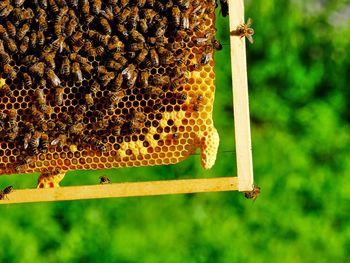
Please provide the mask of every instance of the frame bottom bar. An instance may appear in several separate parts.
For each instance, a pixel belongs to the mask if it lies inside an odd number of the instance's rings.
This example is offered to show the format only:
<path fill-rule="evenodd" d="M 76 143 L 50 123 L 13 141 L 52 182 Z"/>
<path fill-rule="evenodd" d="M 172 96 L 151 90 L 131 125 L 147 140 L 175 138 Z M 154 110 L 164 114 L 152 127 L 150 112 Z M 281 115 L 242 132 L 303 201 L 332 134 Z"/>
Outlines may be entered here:
<path fill-rule="evenodd" d="M 106 198 L 141 196 L 149 196 L 173 194 L 199 193 L 202 192 L 212 192 L 233 191 L 238 190 L 238 177 L 219 177 L 217 178 L 191 179 L 175 180 L 169 180 L 142 182 L 137 182 L 119 183 L 99 185 L 74 186 L 43 189 L 31 189 L 15 190 L 6 196 L 4 200 L 0 200 L 0 204 L 24 203 L 37 202 L 60 201 L 71 200 Z"/>

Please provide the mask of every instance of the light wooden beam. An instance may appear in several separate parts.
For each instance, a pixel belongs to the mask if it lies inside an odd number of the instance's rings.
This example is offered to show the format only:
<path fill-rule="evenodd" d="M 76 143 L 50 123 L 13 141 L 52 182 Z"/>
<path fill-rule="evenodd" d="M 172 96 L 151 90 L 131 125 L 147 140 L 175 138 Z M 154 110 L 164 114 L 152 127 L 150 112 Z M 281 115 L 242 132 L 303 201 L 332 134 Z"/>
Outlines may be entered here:
<path fill-rule="evenodd" d="M 106 198 L 141 196 L 149 196 L 173 194 L 199 193 L 204 192 L 212 192 L 233 191 L 238 190 L 238 182 L 237 177 L 220 177 L 216 178 L 193 179 L 173 180 L 168 180 L 144 182 L 114 183 L 115 184 L 96 185 L 76 186 L 41 189 L 33 189 L 13 190 L 4 200 L 0 200 L 0 204 L 26 203 L 35 202 L 72 200 Z"/>
<path fill-rule="evenodd" d="M 250 121 L 249 112 L 248 89 L 247 72 L 246 57 L 245 38 L 241 38 L 238 36 L 230 35 L 231 59 L 232 81 L 235 131 L 236 156 L 237 164 L 238 186 L 239 191 L 251 191 L 253 188 L 253 168 L 252 161 L 251 140 Z M 230 32 L 236 30 L 237 26 L 245 22 L 244 17 L 244 0 L 229 0 L 229 7 Z"/>

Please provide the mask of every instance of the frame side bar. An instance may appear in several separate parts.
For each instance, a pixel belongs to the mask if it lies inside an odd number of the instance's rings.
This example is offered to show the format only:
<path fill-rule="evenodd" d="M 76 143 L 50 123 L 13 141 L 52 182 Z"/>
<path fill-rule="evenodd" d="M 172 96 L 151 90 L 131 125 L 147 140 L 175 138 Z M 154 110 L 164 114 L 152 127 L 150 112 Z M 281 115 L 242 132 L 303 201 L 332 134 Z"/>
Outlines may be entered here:
<path fill-rule="evenodd" d="M 149 196 L 173 194 L 198 193 L 203 192 L 212 192 L 233 191 L 238 190 L 238 181 L 237 177 L 220 177 L 216 178 L 192 179 L 154 181 L 144 182 L 137 182 L 119 183 L 99 185 L 74 186 L 42 189 L 32 189 L 14 190 L 3 199 L 5 200 L 0 200 L 0 204 L 26 203 L 35 202 L 60 201 L 67 200 L 92 199 L 103 198 L 125 197 L 138 196 Z"/>
<path fill-rule="evenodd" d="M 238 185 L 239 191 L 249 191 L 253 190 L 253 170 L 250 123 L 248 92 L 247 70 L 246 57 L 245 38 L 241 38 L 238 36 L 230 35 L 231 61 L 232 79 L 233 101 L 236 152 L 237 164 Z M 236 30 L 237 26 L 244 22 L 244 0 L 229 0 L 229 9 L 230 31 Z"/>

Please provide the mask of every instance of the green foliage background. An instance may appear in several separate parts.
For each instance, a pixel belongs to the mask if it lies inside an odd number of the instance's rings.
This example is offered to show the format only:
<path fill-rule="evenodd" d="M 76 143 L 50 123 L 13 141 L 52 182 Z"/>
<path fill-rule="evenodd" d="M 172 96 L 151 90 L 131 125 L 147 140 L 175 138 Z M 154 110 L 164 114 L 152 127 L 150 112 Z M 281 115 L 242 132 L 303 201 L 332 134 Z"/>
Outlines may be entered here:
<path fill-rule="evenodd" d="M 350 185 L 349 181 L 350 165 L 349 134 L 350 106 L 349 94 L 350 72 L 350 3 L 346 0 L 329 1 L 303 0 L 255 0 L 246 2 L 246 16 L 254 18 L 255 44 L 247 46 L 255 180 L 262 189 L 262 195 L 253 203 L 237 192 L 97 200 L 0 206 L 0 262 L 233 262 L 348 262 L 350 257 Z M 224 50 L 216 54 L 217 89 L 214 116 L 215 124 L 221 136 L 221 143 L 216 166 L 210 171 L 203 171 L 199 164 L 199 155 L 192 156 L 184 162 L 173 166 L 95 171 L 74 172 L 66 175 L 63 185 L 84 184 L 95 184 L 101 174 L 109 175 L 114 182 L 123 181 L 203 177 L 235 175 L 233 131 L 231 85 L 229 60 L 228 19 L 218 17 L 218 37 L 224 45 Z M 2 177 L 0 183 L 4 186 L 11 183 L 17 188 L 34 186 L 35 175 Z"/>

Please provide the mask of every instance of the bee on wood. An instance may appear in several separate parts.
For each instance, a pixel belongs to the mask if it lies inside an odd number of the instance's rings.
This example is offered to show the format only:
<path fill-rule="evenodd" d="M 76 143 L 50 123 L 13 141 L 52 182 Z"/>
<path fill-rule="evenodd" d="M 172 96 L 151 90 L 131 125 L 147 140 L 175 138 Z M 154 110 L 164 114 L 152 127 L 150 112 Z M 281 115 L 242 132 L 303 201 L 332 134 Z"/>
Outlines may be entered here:
<path fill-rule="evenodd" d="M 254 202 L 258 196 L 259 196 L 261 192 L 261 188 L 258 186 L 253 185 L 253 190 L 251 191 L 244 192 L 245 198 L 249 199 L 253 199 Z"/>
<path fill-rule="evenodd" d="M 87 105 L 88 106 L 92 106 L 94 104 L 94 100 L 92 95 L 91 93 L 87 93 L 86 95 L 85 93 L 85 101 Z"/>
<path fill-rule="evenodd" d="M 13 190 L 13 186 L 8 186 L 6 187 L 2 190 L 0 192 L 0 200 L 3 200 L 8 197 L 6 196 L 9 195 Z"/>
<path fill-rule="evenodd" d="M 99 176 L 100 182 L 100 184 L 107 184 L 111 183 L 110 179 L 106 176 L 101 176 L 100 178 Z"/>
<path fill-rule="evenodd" d="M 60 85 L 61 83 L 61 81 L 60 80 L 52 69 L 48 68 L 47 70 L 46 68 L 46 74 L 47 78 L 52 85 L 52 86 L 56 87 Z"/>
<path fill-rule="evenodd" d="M 51 145 L 54 146 L 58 146 L 61 150 L 63 147 L 67 142 L 67 136 L 64 134 L 59 134 L 57 138 L 53 140 L 52 139 Z"/>
<path fill-rule="evenodd" d="M 14 24 L 9 21 L 6 21 L 6 23 L 7 31 L 10 37 L 14 38 L 16 35 L 16 28 Z"/>
<path fill-rule="evenodd" d="M 23 73 L 23 77 L 24 83 L 27 87 L 31 87 L 32 85 L 32 79 L 30 75 L 26 73 Z"/>
<path fill-rule="evenodd" d="M 231 30 L 231 35 L 235 35 L 241 37 L 239 38 L 246 37 L 249 41 L 249 42 L 253 44 L 254 41 L 253 40 L 252 35 L 254 34 L 254 30 L 251 27 L 253 20 L 250 18 L 248 18 L 247 23 L 243 23 L 238 26 L 236 30 L 232 31 Z"/>
<path fill-rule="evenodd" d="M 20 42 L 22 40 L 29 30 L 30 28 L 28 24 L 24 24 L 17 32 L 17 38 Z"/>
<path fill-rule="evenodd" d="M 61 105 L 63 104 L 63 100 L 64 88 L 60 87 L 56 87 L 55 92 L 55 102 L 57 105 Z"/>
<path fill-rule="evenodd" d="M 15 69 L 9 64 L 5 64 L 3 67 L 3 71 L 7 76 L 7 78 L 12 79 L 12 80 L 16 78 L 17 77 L 17 73 Z"/>
<path fill-rule="evenodd" d="M 37 63 L 36 63 L 29 68 L 29 72 L 36 76 L 40 77 L 41 79 L 44 75 L 45 71 L 45 64 L 43 62 L 39 62 Z"/>

